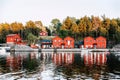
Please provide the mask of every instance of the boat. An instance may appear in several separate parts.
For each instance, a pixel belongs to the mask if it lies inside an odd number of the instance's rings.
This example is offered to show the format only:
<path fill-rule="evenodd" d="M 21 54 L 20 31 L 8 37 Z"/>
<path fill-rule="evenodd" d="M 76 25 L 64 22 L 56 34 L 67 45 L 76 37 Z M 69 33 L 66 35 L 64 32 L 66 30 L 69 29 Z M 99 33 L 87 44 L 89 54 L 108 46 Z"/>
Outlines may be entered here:
<path fill-rule="evenodd" d="M 0 53 L 6 52 L 10 52 L 10 47 L 0 47 Z"/>
<path fill-rule="evenodd" d="M 11 47 L 5 44 L 0 44 L 0 55 L 7 55 L 5 54 L 10 53 L 10 49 Z"/>

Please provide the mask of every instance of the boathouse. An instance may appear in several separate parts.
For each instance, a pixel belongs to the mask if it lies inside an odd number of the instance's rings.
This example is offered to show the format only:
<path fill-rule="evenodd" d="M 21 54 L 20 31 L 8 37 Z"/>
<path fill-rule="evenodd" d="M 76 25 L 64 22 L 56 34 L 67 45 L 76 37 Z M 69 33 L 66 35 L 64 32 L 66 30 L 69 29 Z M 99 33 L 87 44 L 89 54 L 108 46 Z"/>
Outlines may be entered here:
<path fill-rule="evenodd" d="M 9 44 L 17 44 L 21 43 L 21 39 L 22 40 L 19 34 L 10 34 L 6 36 L 6 43 Z"/>
<path fill-rule="evenodd" d="M 95 41 L 93 37 L 88 37 L 84 38 L 84 48 L 93 48 L 94 47 L 94 43 Z"/>
<path fill-rule="evenodd" d="M 106 48 L 106 38 L 105 38 L 101 36 L 99 37 L 97 37 L 96 40 L 96 48 Z"/>
<path fill-rule="evenodd" d="M 100 36 L 95 39 L 92 37 L 88 37 L 84 38 L 84 48 L 106 48 L 106 38 L 105 38 L 101 36 Z"/>
<path fill-rule="evenodd" d="M 64 40 L 58 36 L 56 36 L 56 37 L 52 39 L 52 44 L 53 48 L 74 48 L 74 39 L 70 37 L 68 37 L 64 38 Z"/>
<path fill-rule="evenodd" d="M 74 39 L 68 36 L 69 37 L 64 38 L 64 48 L 74 48 Z"/>
<path fill-rule="evenodd" d="M 61 38 L 58 36 L 56 36 L 56 37 L 52 39 L 52 44 L 53 48 L 62 48 L 63 41 L 62 38 Z"/>

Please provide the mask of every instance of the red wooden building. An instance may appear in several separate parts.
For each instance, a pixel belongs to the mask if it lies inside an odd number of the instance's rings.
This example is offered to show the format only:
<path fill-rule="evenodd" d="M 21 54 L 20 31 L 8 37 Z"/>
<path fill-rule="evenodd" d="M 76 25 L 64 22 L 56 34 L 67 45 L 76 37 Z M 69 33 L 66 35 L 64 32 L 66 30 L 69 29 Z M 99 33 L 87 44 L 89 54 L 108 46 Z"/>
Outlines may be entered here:
<path fill-rule="evenodd" d="M 95 40 L 93 37 L 88 37 L 84 38 L 84 48 L 106 48 L 106 38 L 105 38 L 101 36 L 99 38 L 98 36 Z"/>
<path fill-rule="evenodd" d="M 96 45 L 97 43 L 96 48 L 106 48 L 106 38 L 105 38 L 101 36 L 97 38 L 96 39 Z"/>
<path fill-rule="evenodd" d="M 42 31 L 41 33 L 40 31 L 40 36 L 48 36 L 48 32 Z"/>
<path fill-rule="evenodd" d="M 52 42 L 53 48 L 74 48 L 74 39 L 70 37 L 68 37 L 64 38 L 64 40 L 61 38 L 57 36 L 56 37 L 52 39 Z"/>
<path fill-rule="evenodd" d="M 88 37 L 84 38 L 84 48 L 93 48 L 94 47 L 94 43 L 95 41 L 93 37 Z"/>
<path fill-rule="evenodd" d="M 74 39 L 70 37 L 66 37 L 65 39 L 64 37 L 64 48 L 74 48 Z"/>
<path fill-rule="evenodd" d="M 62 38 L 61 38 L 57 36 L 56 37 L 52 39 L 52 44 L 53 48 L 62 48 L 63 41 Z"/>
<path fill-rule="evenodd" d="M 6 43 L 9 44 L 17 44 L 21 43 L 21 39 L 22 40 L 19 34 L 10 34 L 6 36 Z"/>

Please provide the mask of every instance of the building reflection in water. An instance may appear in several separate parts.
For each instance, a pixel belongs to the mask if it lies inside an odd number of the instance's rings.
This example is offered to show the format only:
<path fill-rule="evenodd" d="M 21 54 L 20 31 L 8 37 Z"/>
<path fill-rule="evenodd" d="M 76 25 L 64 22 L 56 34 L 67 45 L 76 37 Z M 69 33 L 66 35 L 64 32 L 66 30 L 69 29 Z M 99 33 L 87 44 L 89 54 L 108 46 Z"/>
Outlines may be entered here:
<path fill-rule="evenodd" d="M 105 65 L 107 60 L 107 56 L 108 52 L 95 52 L 83 53 L 79 53 L 79 55 L 74 53 L 65 53 L 61 52 L 63 53 L 41 53 L 39 57 L 38 54 L 34 53 L 32 53 L 25 55 L 18 54 L 14 56 L 7 56 L 6 59 L 6 66 L 11 68 L 9 69 L 12 70 L 17 70 L 21 69 L 21 68 L 23 64 L 24 61 L 24 64 L 27 60 L 32 61 L 30 60 L 36 59 L 36 63 L 39 58 L 43 63 L 50 63 L 52 62 L 58 66 L 67 65 L 71 65 L 75 63 L 80 63 L 78 64 L 84 63 L 85 67 L 86 66 L 101 65 L 99 66 Z M 81 55 L 82 54 L 84 55 Z"/>
<path fill-rule="evenodd" d="M 31 52 L 33 53 L 17 53 L 16 55 L 12 55 L 6 56 L 5 64 L 1 63 L 1 59 L 0 62 L 0 66 L 6 65 L 4 69 L 7 69 L 7 72 L 17 71 L 22 70 L 22 71 L 26 70 L 31 71 L 39 71 L 41 72 L 46 70 L 47 68 L 49 69 L 53 68 L 52 69 L 54 72 L 55 70 L 54 75 L 61 74 L 66 77 L 75 77 L 75 75 L 80 76 L 80 75 L 88 77 L 88 78 L 91 77 L 95 79 L 100 79 L 98 78 L 102 75 L 104 77 L 106 76 L 109 71 L 109 67 L 108 64 L 107 63 L 109 58 L 109 62 L 111 60 L 111 61 L 113 61 L 113 58 L 112 60 L 111 59 L 111 57 L 109 57 L 108 56 L 109 54 L 109 52 L 92 52 L 84 53 L 86 52 L 74 53 L 70 52 L 68 53 L 64 52 L 58 53 L 37 53 Z M 110 64 L 109 65 L 112 65 L 114 62 Z M 48 65 L 49 63 L 49 67 Z"/>
<path fill-rule="evenodd" d="M 34 68 L 37 64 L 38 66 L 37 62 L 38 56 L 39 55 L 33 52 L 30 53 L 16 53 L 13 55 L 6 56 L 6 65 L 7 69 L 11 70 L 9 71 L 15 71 L 24 70 L 25 69 L 30 70 L 30 69 L 28 69 L 32 67 L 34 70 L 33 66 Z M 32 70 L 33 69 L 31 69 L 31 70 Z"/>
<path fill-rule="evenodd" d="M 84 53 L 83 57 L 84 61 L 84 64 L 87 66 L 97 65 L 101 65 L 101 66 L 106 64 L 107 60 L 107 55 L 110 53 L 106 52 L 91 52 L 87 53 Z"/>
<path fill-rule="evenodd" d="M 52 53 L 52 58 L 53 62 L 57 65 L 68 65 L 73 63 L 74 61 L 74 53 L 54 53 L 53 55 Z"/>

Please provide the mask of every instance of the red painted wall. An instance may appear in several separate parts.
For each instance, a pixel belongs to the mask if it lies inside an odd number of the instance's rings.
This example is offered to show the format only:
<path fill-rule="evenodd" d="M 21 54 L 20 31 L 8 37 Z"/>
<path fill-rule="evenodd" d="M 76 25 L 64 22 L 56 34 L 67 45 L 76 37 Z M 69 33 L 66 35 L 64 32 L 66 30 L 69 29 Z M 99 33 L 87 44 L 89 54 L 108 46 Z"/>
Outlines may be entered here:
<path fill-rule="evenodd" d="M 70 37 L 66 37 L 65 39 L 64 37 L 64 47 L 67 48 L 74 48 L 74 39 Z"/>
<path fill-rule="evenodd" d="M 20 35 L 16 34 L 10 34 L 6 36 L 6 43 L 17 43 L 21 42 L 21 38 Z"/>
<path fill-rule="evenodd" d="M 56 37 L 52 39 L 53 48 L 62 48 L 62 44 L 63 42 L 62 38 L 61 38 L 57 36 Z"/>
<path fill-rule="evenodd" d="M 84 48 L 93 48 L 94 46 L 93 45 L 95 41 L 94 38 L 90 37 L 86 37 L 85 39 L 84 37 Z"/>
<path fill-rule="evenodd" d="M 106 38 L 105 38 L 101 36 L 97 38 L 96 39 L 97 46 L 95 47 L 100 48 L 106 48 Z"/>
<path fill-rule="evenodd" d="M 91 37 L 88 37 L 84 38 L 84 48 L 106 48 L 106 38 L 105 38 L 101 36 L 99 37 L 98 37 L 95 39 Z"/>

